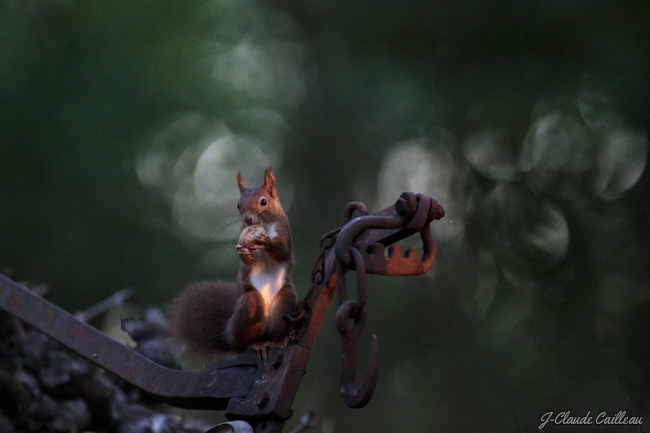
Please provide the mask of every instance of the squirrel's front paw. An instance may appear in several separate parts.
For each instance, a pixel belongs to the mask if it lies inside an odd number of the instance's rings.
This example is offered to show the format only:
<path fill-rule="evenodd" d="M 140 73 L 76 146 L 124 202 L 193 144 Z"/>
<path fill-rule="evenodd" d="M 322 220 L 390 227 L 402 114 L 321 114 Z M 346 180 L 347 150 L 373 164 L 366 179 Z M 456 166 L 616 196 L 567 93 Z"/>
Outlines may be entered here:
<path fill-rule="evenodd" d="M 270 244 L 271 240 L 268 235 L 264 234 L 259 234 L 251 239 L 251 241 L 252 245 L 248 248 L 255 249 L 263 249 L 267 248 Z"/>
<path fill-rule="evenodd" d="M 271 241 L 265 230 L 262 226 L 256 225 L 252 225 L 254 226 L 249 226 L 243 229 L 239 239 L 239 243 L 238 247 L 241 247 L 253 250 L 258 249 L 265 249 L 269 245 Z"/>
<path fill-rule="evenodd" d="M 253 252 L 249 249 L 251 248 L 242 247 L 241 245 L 237 245 L 236 248 L 237 253 L 245 264 L 249 265 L 253 262 L 254 258 L 253 257 Z"/>

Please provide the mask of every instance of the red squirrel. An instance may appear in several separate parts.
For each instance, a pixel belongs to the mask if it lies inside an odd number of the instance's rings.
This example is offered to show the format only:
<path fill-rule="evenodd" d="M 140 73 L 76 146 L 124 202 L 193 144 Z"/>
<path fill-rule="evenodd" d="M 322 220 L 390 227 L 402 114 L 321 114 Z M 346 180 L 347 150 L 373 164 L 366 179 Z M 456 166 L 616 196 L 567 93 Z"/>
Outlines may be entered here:
<path fill-rule="evenodd" d="M 217 358 L 231 352 L 240 352 L 249 347 L 257 350 L 263 357 L 268 347 L 280 347 L 286 344 L 290 326 L 283 316 L 295 310 L 297 296 L 290 275 L 293 263 L 292 240 L 289 221 L 283 210 L 277 195 L 274 176 L 269 165 L 264 172 L 264 183 L 259 186 L 247 186 L 240 172 L 237 176 L 237 183 L 241 194 L 237 204 L 239 212 L 242 237 L 236 248 L 240 261 L 236 282 L 209 281 L 192 284 L 176 298 L 172 305 L 171 320 L 172 337 L 184 353 L 186 359 L 195 363 Z"/>

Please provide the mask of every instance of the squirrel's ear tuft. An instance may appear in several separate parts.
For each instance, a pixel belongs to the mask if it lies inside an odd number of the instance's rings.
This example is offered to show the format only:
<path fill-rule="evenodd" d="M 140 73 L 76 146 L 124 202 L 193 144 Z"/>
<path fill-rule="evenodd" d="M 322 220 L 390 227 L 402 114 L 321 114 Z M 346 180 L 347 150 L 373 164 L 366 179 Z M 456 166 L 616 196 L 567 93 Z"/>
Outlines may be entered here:
<path fill-rule="evenodd" d="M 262 188 L 265 190 L 274 198 L 276 197 L 275 180 L 270 165 L 266 167 L 264 174 L 264 182 Z"/>
<path fill-rule="evenodd" d="M 240 171 L 237 174 L 237 184 L 239 188 L 240 192 L 244 192 L 243 191 L 246 187 L 246 185 Z"/>

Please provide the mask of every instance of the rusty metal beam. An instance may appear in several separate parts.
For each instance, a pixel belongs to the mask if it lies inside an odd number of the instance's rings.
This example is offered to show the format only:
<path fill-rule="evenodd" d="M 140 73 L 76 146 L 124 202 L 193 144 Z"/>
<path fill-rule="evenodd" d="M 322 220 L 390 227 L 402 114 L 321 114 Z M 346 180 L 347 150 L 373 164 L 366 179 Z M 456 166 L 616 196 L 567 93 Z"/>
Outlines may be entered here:
<path fill-rule="evenodd" d="M 186 372 L 167 368 L 153 362 L 131 349 L 44 299 L 23 286 L 0 274 L 0 309 L 6 311 L 92 362 L 149 394 L 167 403 L 180 407 L 199 409 L 224 410 L 231 398 L 243 398 L 247 396 L 253 384 L 258 362 L 254 357 L 245 357 L 237 360 L 237 364 L 222 364 L 223 368 L 209 368 L 201 372 Z"/>

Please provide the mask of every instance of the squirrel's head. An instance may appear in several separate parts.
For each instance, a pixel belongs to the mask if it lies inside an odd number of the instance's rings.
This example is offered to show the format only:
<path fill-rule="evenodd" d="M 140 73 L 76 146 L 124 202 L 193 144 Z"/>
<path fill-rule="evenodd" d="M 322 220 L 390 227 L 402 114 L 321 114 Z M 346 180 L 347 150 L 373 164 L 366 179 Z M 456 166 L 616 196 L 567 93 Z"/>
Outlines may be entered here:
<path fill-rule="evenodd" d="M 248 187 L 245 183 L 240 171 L 237 175 L 237 182 L 241 195 L 237 204 L 241 219 L 242 228 L 246 226 L 275 222 L 279 216 L 283 216 L 284 213 L 277 195 L 275 184 L 275 180 L 271 170 L 271 165 L 265 168 L 264 177 L 264 181 L 262 185 Z"/>

